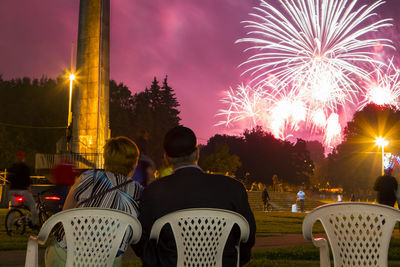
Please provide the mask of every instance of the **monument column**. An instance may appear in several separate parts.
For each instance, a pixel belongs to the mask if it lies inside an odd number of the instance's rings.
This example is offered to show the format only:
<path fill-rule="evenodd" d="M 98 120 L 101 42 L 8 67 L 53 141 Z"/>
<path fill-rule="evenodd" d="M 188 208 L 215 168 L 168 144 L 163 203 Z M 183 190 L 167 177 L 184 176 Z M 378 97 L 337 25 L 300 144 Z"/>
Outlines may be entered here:
<path fill-rule="evenodd" d="M 105 141 L 110 136 L 109 123 L 109 29 L 110 7 L 110 0 L 80 0 L 79 21 L 77 55 L 77 85 L 74 92 L 73 103 L 73 121 L 72 152 L 81 154 L 92 153 L 103 153 L 103 148 Z"/>

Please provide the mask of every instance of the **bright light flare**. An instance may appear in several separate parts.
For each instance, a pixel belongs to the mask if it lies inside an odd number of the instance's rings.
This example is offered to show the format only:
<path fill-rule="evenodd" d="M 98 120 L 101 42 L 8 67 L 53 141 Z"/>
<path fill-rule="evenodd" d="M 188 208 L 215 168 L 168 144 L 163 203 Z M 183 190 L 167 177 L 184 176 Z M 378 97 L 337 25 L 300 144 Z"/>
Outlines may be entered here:
<path fill-rule="evenodd" d="M 72 72 L 69 76 L 69 80 L 72 81 L 73 81 L 77 78 L 76 77 Z"/>
<path fill-rule="evenodd" d="M 386 140 L 384 139 L 386 138 L 381 137 L 377 137 L 375 140 L 376 145 L 380 147 L 384 147 L 388 145 L 390 143 Z"/>

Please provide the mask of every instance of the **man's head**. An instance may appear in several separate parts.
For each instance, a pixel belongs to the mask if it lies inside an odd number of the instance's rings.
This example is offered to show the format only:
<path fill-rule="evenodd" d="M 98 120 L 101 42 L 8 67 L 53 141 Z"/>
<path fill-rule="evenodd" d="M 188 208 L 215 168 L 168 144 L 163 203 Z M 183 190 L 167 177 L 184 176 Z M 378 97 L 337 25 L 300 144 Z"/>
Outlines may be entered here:
<path fill-rule="evenodd" d="M 25 160 L 25 153 L 23 151 L 20 151 L 16 152 L 16 161 L 19 162 L 24 162 Z"/>
<path fill-rule="evenodd" d="M 182 126 L 178 126 L 171 129 L 165 136 L 164 141 L 164 145 L 165 155 L 168 162 L 176 168 L 182 166 L 197 164 L 199 155 L 196 137 L 193 131 L 186 127 Z"/>
<path fill-rule="evenodd" d="M 387 168 L 384 170 L 384 174 L 387 175 L 391 175 L 393 172 L 393 168 Z"/>
<path fill-rule="evenodd" d="M 117 174 L 121 174 L 127 177 L 136 167 L 139 155 L 139 150 L 134 142 L 130 139 L 126 137 L 115 137 L 107 141 L 104 147 L 104 166 L 105 170 Z"/>

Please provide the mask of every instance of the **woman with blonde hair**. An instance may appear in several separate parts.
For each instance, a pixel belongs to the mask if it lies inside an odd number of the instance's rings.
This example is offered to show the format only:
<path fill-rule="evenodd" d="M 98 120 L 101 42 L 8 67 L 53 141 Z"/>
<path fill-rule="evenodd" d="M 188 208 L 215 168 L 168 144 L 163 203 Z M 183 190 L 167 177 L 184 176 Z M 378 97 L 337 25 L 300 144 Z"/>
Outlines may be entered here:
<path fill-rule="evenodd" d="M 104 170 L 90 170 L 85 172 L 79 177 L 71 188 L 64 205 L 63 210 L 79 207 L 94 207 L 109 208 L 123 211 L 136 216 L 138 215 L 138 201 L 143 190 L 142 185 L 126 177 L 131 177 L 137 165 L 139 155 L 139 151 L 135 143 L 130 139 L 126 137 L 116 137 L 107 141 L 104 147 Z M 46 266 L 57 267 L 64 267 L 66 262 L 66 251 L 67 245 L 64 236 L 64 232 L 61 230 L 56 232 L 56 241 L 46 249 L 45 258 Z M 116 258 L 114 262 L 114 266 L 121 266 L 121 254 L 127 249 L 132 233 L 130 229 L 125 235 Z"/>

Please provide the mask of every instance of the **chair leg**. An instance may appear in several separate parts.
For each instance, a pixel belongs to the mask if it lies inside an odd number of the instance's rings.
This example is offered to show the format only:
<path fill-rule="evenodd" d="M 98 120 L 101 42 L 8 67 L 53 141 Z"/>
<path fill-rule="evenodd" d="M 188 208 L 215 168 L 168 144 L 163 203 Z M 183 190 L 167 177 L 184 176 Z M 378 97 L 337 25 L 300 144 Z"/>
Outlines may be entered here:
<path fill-rule="evenodd" d="M 320 267 L 331 267 L 330 260 L 329 247 L 327 246 L 321 246 L 320 249 Z"/>
<path fill-rule="evenodd" d="M 37 237 L 31 236 L 28 241 L 27 248 L 25 264 L 25 267 L 38 267 L 38 242 Z"/>

